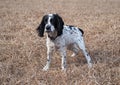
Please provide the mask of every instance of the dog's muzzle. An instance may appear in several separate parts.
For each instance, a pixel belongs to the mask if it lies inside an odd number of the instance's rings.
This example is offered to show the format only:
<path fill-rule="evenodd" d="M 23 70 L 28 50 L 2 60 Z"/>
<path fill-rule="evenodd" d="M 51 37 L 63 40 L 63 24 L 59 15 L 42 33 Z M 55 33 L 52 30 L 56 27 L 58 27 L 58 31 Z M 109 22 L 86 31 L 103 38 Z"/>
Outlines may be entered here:
<path fill-rule="evenodd" d="M 46 32 L 49 32 L 47 33 L 51 32 L 51 27 L 52 26 L 48 25 L 46 27 Z"/>

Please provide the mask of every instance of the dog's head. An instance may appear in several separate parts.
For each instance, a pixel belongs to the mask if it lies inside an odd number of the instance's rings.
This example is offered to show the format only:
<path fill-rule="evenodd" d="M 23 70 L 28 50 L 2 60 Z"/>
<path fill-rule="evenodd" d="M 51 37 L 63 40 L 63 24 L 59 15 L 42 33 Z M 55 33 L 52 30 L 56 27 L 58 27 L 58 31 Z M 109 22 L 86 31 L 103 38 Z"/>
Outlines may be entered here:
<path fill-rule="evenodd" d="M 42 20 L 38 28 L 37 29 L 38 32 L 40 37 L 43 37 L 44 35 L 44 31 L 47 32 L 48 36 L 53 37 L 60 36 L 62 33 L 64 23 L 61 17 L 57 14 L 50 14 L 43 16 Z"/>

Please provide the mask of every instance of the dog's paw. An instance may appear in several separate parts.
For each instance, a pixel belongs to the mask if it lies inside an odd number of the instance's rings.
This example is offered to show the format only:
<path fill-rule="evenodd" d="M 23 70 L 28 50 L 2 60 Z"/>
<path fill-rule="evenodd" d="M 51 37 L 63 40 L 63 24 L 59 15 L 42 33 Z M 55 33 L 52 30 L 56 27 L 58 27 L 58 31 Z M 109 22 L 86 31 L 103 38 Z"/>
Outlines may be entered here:
<path fill-rule="evenodd" d="M 92 63 L 88 63 L 88 67 L 91 68 L 92 68 Z"/>
<path fill-rule="evenodd" d="M 62 68 L 62 71 L 66 72 L 66 68 Z"/>
<path fill-rule="evenodd" d="M 43 68 L 43 71 L 47 71 L 49 68 L 47 65 Z"/>

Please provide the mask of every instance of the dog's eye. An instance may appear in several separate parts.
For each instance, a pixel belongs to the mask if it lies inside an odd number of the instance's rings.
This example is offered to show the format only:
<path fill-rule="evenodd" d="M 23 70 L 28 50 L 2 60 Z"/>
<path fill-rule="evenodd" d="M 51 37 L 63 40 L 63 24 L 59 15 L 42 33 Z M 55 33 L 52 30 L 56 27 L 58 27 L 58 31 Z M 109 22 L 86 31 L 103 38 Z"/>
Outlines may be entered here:
<path fill-rule="evenodd" d="M 45 19 L 44 22 L 47 23 L 47 19 Z"/>
<path fill-rule="evenodd" d="M 53 23 L 53 19 L 50 19 L 50 22 Z"/>

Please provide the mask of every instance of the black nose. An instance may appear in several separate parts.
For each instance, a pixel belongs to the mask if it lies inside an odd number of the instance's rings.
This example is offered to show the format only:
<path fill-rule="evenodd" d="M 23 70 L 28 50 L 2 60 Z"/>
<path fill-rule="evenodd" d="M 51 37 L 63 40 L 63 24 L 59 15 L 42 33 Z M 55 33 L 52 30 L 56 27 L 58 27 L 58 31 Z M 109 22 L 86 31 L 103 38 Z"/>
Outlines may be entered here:
<path fill-rule="evenodd" d="M 46 26 L 46 30 L 50 30 L 51 26 L 47 25 L 49 26 Z"/>

